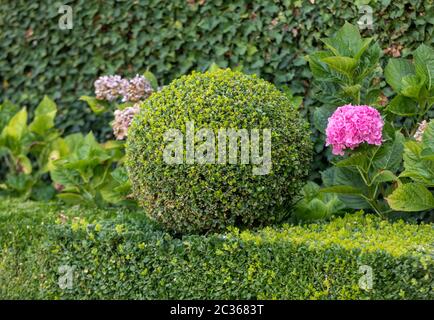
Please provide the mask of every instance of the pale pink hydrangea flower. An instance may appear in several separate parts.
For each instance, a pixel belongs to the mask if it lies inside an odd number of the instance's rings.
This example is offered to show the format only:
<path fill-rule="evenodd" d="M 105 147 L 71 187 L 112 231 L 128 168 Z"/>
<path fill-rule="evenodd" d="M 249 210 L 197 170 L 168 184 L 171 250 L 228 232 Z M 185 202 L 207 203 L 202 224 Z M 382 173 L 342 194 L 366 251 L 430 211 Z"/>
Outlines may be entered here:
<path fill-rule="evenodd" d="M 124 103 L 128 101 L 132 102 L 136 102 L 142 99 L 146 99 L 151 95 L 153 91 L 152 87 L 150 83 L 144 76 L 137 75 L 128 81 L 128 85 L 124 86 L 122 93 Z"/>
<path fill-rule="evenodd" d="M 375 108 L 364 105 L 361 106 L 345 105 L 336 109 L 332 116 L 328 119 L 328 123 L 326 131 L 326 146 L 332 145 L 332 153 L 336 155 L 344 155 L 344 150 L 348 148 L 352 150 L 365 142 L 372 145 L 381 145 L 382 141 L 382 130 L 384 123 L 379 112 Z"/>
<path fill-rule="evenodd" d="M 425 120 L 423 120 L 419 125 L 419 126 L 415 134 L 414 135 L 415 140 L 419 142 L 423 141 L 422 140 L 423 134 L 428 125 L 428 122 Z"/>
<path fill-rule="evenodd" d="M 95 94 L 97 99 L 102 100 L 112 101 L 118 98 L 125 91 L 128 86 L 128 80 L 124 79 L 118 75 L 111 75 L 109 76 L 102 76 L 97 79 L 94 83 L 95 90 Z"/>
<path fill-rule="evenodd" d="M 114 136 L 115 136 L 117 140 L 123 140 L 127 136 L 127 132 L 133 118 L 140 110 L 139 104 L 138 103 L 134 105 L 134 106 L 126 108 L 123 110 L 117 110 L 114 112 L 115 118 L 112 124 Z"/>

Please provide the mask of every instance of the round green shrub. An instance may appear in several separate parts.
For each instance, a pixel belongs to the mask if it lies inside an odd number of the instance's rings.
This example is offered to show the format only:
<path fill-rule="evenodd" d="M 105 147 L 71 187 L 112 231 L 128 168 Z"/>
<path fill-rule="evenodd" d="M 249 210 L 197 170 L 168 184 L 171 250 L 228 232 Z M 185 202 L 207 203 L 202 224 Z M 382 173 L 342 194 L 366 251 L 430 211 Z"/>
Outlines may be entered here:
<path fill-rule="evenodd" d="M 141 112 L 135 117 L 129 129 L 126 149 L 127 165 L 135 196 L 151 217 L 174 233 L 193 233 L 220 230 L 230 225 L 245 226 L 260 226 L 279 221 L 294 201 L 308 174 L 312 151 L 308 124 L 301 118 L 286 96 L 273 85 L 253 75 L 247 75 L 227 69 L 204 73 L 193 73 L 175 80 L 161 91 L 152 95 L 142 106 Z M 260 165 L 240 161 L 240 148 L 236 164 L 217 164 L 218 151 L 218 133 L 220 128 L 229 129 L 247 129 L 249 138 L 254 129 L 259 129 L 260 155 L 263 155 L 264 129 L 271 129 L 271 169 L 268 174 L 259 175 L 252 170 Z M 211 130 L 215 137 L 215 163 L 187 163 L 187 125 L 193 121 L 196 135 L 202 127 Z M 171 164 L 164 160 L 164 150 L 172 141 L 165 136 L 169 129 L 178 129 L 183 135 L 182 164 Z M 194 147 L 198 147 L 205 142 L 196 136 Z"/>

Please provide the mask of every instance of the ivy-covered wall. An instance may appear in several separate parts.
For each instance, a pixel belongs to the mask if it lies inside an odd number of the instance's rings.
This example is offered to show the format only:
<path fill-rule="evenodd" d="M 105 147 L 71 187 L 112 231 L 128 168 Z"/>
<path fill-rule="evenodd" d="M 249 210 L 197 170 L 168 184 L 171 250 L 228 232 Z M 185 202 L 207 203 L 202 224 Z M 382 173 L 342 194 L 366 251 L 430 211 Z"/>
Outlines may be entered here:
<path fill-rule="evenodd" d="M 44 94 L 54 98 L 60 107 L 59 126 L 68 131 L 87 130 L 102 131 L 84 102 L 77 101 L 79 96 L 92 93 L 94 79 L 100 75 L 117 73 L 128 76 L 150 69 L 164 83 L 194 69 L 205 70 L 213 61 L 222 67 L 243 65 L 245 72 L 254 72 L 278 85 L 289 85 L 295 93 L 307 93 L 311 77 L 303 56 L 321 45 L 319 38 L 331 34 L 346 21 L 356 23 L 363 14 L 357 5 L 368 4 L 373 8 L 373 30 L 364 30 L 365 35 L 370 35 L 380 40 L 383 48 L 404 48 L 401 54 L 405 54 L 420 43 L 433 44 L 434 14 L 433 0 L 352 0 L 348 1 L 338 0 L 319 1 L 311 0 L 265 0 L 257 1 L 235 0 L 142 0 L 130 1 L 98 0 L 90 1 L 84 0 L 56 2 L 49 0 L 32 1 L 22 0 L 1 0 L 0 5 L 0 102 L 5 99 L 34 108 Z M 73 29 L 61 30 L 59 26 L 59 8 L 61 4 L 71 5 L 73 12 Z"/>

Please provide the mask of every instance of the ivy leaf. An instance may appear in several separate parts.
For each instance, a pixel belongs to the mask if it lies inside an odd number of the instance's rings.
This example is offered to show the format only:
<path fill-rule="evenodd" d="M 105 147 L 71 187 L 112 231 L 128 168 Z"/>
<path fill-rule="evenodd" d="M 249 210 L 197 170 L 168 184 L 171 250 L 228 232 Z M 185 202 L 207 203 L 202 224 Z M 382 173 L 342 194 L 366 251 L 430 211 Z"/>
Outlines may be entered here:
<path fill-rule="evenodd" d="M 408 183 L 406 184 L 402 184 L 388 197 L 386 199 L 389 205 L 393 210 L 400 211 L 410 212 L 419 211 L 430 210 L 434 208 L 434 197 L 430 191 L 423 185 L 418 183 Z"/>

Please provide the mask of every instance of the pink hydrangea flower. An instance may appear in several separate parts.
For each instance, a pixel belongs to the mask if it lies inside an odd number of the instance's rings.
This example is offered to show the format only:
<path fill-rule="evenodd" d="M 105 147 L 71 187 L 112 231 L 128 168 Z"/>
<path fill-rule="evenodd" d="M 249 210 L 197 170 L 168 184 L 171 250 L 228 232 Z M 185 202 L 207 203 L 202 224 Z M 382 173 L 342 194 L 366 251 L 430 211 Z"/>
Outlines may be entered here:
<path fill-rule="evenodd" d="M 326 146 L 332 145 L 332 153 L 336 155 L 344 155 L 344 150 L 347 148 L 353 150 L 361 144 L 365 142 L 374 145 L 381 145 L 382 141 L 382 130 L 384 123 L 379 112 L 375 108 L 364 105 L 361 106 L 345 105 L 336 109 L 332 116 L 328 119 L 328 123 L 326 131 Z"/>

